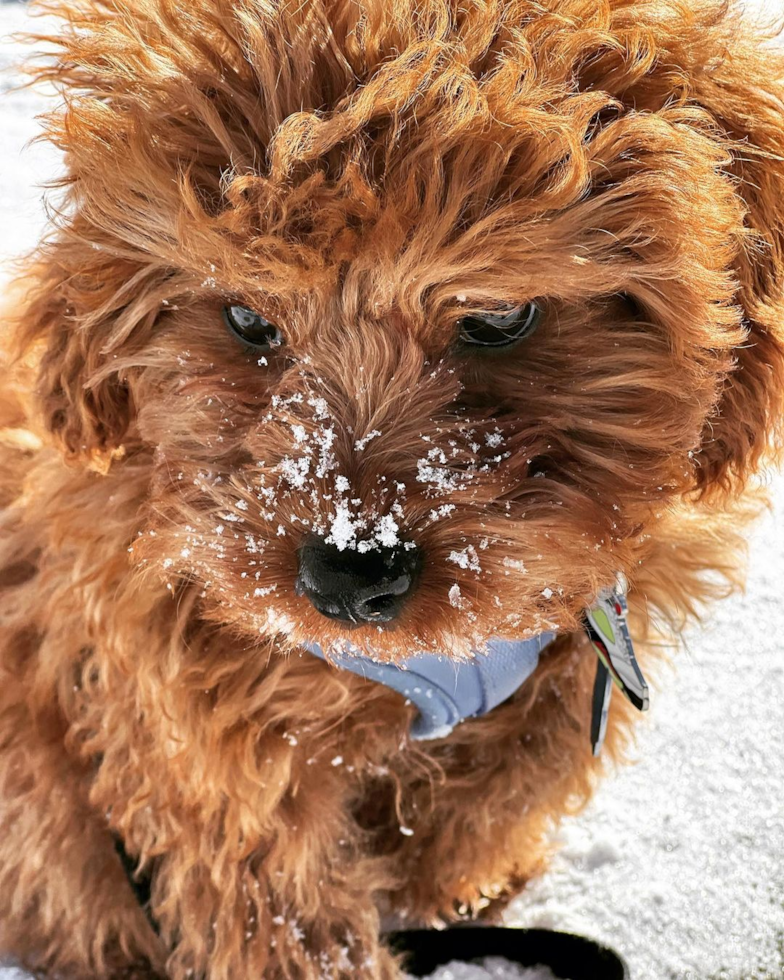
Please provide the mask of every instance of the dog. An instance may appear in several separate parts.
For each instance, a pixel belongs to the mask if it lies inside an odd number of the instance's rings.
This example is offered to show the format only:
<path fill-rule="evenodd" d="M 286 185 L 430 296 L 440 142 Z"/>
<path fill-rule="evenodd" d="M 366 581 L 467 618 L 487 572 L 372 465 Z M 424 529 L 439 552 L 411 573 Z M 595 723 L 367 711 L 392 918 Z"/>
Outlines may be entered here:
<path fill-rule="evenodd" d="M 382 941 L 382 920 L 438 926 L 470 917 L 491 921 L 547 860 L 551 826 L 587 801 L 606 766 L 624 759 L 638 713 L 619 695 L 611 700 L 601 756 L 590 748 L 597 655 L 584 628 L 586 612 L 619 578 L 627 580 L 630 626 L 642 670 L 655 677 L 669 635 L 740 581 L 744 531 L 763 503 L 754 475 L 780 452 L 784 377 L 784 62 L 763 34 L 721 2 L 660 0 L 278 0 L 70 0 L 55 9 L 64 23 L 32 74 L 58 88 L 63 100 L 44 125 L 66 160 L 53 226 L 4 301 L 0 436 L 0 950 L 41 975 L 69 978 L 401 978 L 401 959 Z M 426 656 L 459 670 L 494 657 L 494 642 L 534 651 L 526 678 L 491 710 L 443 724 L 426 717 L 428 691 L 385 684 L 372 674 Z"/>

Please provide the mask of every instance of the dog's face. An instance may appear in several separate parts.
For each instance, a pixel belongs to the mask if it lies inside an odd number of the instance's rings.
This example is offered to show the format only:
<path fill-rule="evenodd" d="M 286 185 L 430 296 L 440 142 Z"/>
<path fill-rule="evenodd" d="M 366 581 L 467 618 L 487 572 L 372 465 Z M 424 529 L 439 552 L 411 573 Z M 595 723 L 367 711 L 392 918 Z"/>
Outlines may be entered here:
<path fill-rule="evenodd" d="M 560 2 L 557 17 L 530 3 L 499 5 L 400 5 L 309 2 L 265 13 L 258 5 L 198 0 L 164 20 L 149 1 L 130 14 L 90 7 L 54 73 L 79 92 L 58 132 L 68 152 L 71 204 L 33 310 L 34 332 L 51 335 L 41 375 L 48 424 L 73 454 L 114 453 L 116 465 L 149 479 L 133 553 L 137 566 L 163 576 L 174 590 L 195 582 L 210 616 L 256 636 L 285 635 L 292 643 L 350 641 L 385 656 L 429 648 L 460 652 L 492 635 L 519 636 L 574 626 L 597 590 L 622 570 L 632 580 L 662 513 L 699 491 L 738 482 L 765 444 L 774 389 L 784 388 L 781 345 L 768 330 L 729 399 L 722 393 L 745 339 L 760 274 L 743 224 L 750 205 L 729 173 L 735 158 L 707 100 L 689 97 L 705 67 L 696 42 L 718 45 L 728 27 L 668 14 L 639 27 L 644 7 L 618 2 L 613 13 L 587 14 L 589 4 Z M 750 48 L 739 59 L 739 73 L 756 64 Z"/>

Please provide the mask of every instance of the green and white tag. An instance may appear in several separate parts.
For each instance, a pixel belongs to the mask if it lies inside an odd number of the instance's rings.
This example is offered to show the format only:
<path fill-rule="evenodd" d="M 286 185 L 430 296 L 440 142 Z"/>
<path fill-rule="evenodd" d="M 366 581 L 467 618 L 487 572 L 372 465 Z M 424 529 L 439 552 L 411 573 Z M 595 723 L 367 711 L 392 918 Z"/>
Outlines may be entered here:
<path fill-rule="evenodd" d="M 627 623 L 628 609 L 624 593 L 620 586 L 601 591 L 595 604 L 585 612 L 584 625 L 588 636 L 599 658 L 594 686 L 591 731 L 593 754 L 599 756 L 605 735 L 613 681 L 631 703 L 641 712 L 649 709 L 649 688 L 636 659 Z"/>

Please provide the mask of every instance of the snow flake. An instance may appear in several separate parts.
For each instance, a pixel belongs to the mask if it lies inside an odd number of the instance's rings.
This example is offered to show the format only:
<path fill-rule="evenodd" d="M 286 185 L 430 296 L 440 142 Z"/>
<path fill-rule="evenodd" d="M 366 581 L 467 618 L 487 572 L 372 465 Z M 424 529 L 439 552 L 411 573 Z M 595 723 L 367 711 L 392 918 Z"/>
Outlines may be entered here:
<path fill-rule="evenodd" d="M 310 467 L 310 459 L 305 456 L 294 459 L 290 457 L 286 457 L 279 463 L 277 468 L 285 480 L 289 482 L 292 487 L 299 489 L 305 487 L 306 477 Z"/>
<path fill-rule="evenodd" d="M 355 546 L 357 530 L 361 528 L 363 522 L 352 520 L 348 505 L 342 504 L 336 508 L 336 512 L 331 521 L 330 533 L 325 539 L 326 543 L 334 544 L 340 552 L 348 547 Z"/>
<path fill-rule="evenodd" d="M 523 561 L 518 559 L 513 559 L 508 557 L 504 557 L 503 564 L 505 567 L 514 569 L 524 574 L 527 574 L 527 569 Z"/>
<path fill-rule="evenodd" d="M 468 569 L 477 572 L 481 572 L 481 566 L 475 549 L 473 545 L 469 545 L 460 552 L 453 550 L 448 556 L 447 561 L 453 562 L 463 569 Z"/>
<path fill-rule="evenodd" d="M 253 596 L 257 598 L 266 596 L 270 594 L 277 589 L 277 584 L 270 585 L 272 586 L 261 588 L 256 588 L 253 593 Z"/>
<path fill-rule="evenodd" d="M 457 507 L 453 504 L 444 504 L 435 509 L 431 510 L 429 514 L 430 520 L 434 522 L 440 519 L 451 515 Z"/>
<path fill-rule="evenodd" d="M 355 451 L 362 451 L 368 443 L 375 438 L 381 436 L 381 431 L 374 429 L 363 438 L 355 441 L 354 448 Z"/>
<path fill-rule="evenodd" d="M 312 397 L 308 399 L 308 405 L 314 408 L 314 420 L 319 421 L 329 418 L 329 413 L 327 401 L 322 397 Z"/>
<path fill-rule="evenodd" d="M 439 493 L 445 493 L 452 492 L 460 488 L 460 483 L 458 475 L 443 467 L 435 466 L 425 460 L 417 460 L 417 481 L 428 484 L 430 488 Z"/>
<path fill-rule="evenodd" d="M 375 534 L 376 538 L 381 545 L 385 547 L 391 548 L 399 543 L 398 534 L 399 526 L 391 515 L 387 514 L 378 521 L 376 525 Z"/>

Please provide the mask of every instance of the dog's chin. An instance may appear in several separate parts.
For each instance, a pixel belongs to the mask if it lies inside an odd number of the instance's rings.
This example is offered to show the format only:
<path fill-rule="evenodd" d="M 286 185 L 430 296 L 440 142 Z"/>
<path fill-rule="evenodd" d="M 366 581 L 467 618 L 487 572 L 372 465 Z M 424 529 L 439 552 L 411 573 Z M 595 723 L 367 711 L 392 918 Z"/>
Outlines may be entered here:
<path fill-rule="evenodd" d="M 299 649 L 318 650 L 328 658 L 342 654 L 362 656 L 385 661 L 401 660 L 420 652 L 438 653 L 458 657 L 469 656 L 477 643 L 449 630 L 434 631 L 425 635 L 405 625 L 391 622 L 382 624 L 331 622 L 325 618 L 323 628 L 319 628 L 319 624 L 296 622 L 285 613 L 269 610 L 263 628 L 253 632 L 291 652 Z"/>
<path fill-rule="evenodd" d="M 458 660 L 470 658 L 484 651 L 487 641 L 493 638 L 517 639 L 530 637 L 542 631 L 535 629 L 500 631 L 491 629 L 487 632 L 475 631 L 470 634 L 453 625 L 427 631 L 417 631 L 402 623 L 368 624 L 339 623 L 325 629 L 306 628 L 286 621 L 275 639 L 291 649 L 304 648 L 312 651 L 317 650 L 328 659 L 342 655 L 365 657 L 380 661 L 391 662 L 400 661 L 419 654 L 436 654 Z"/>

